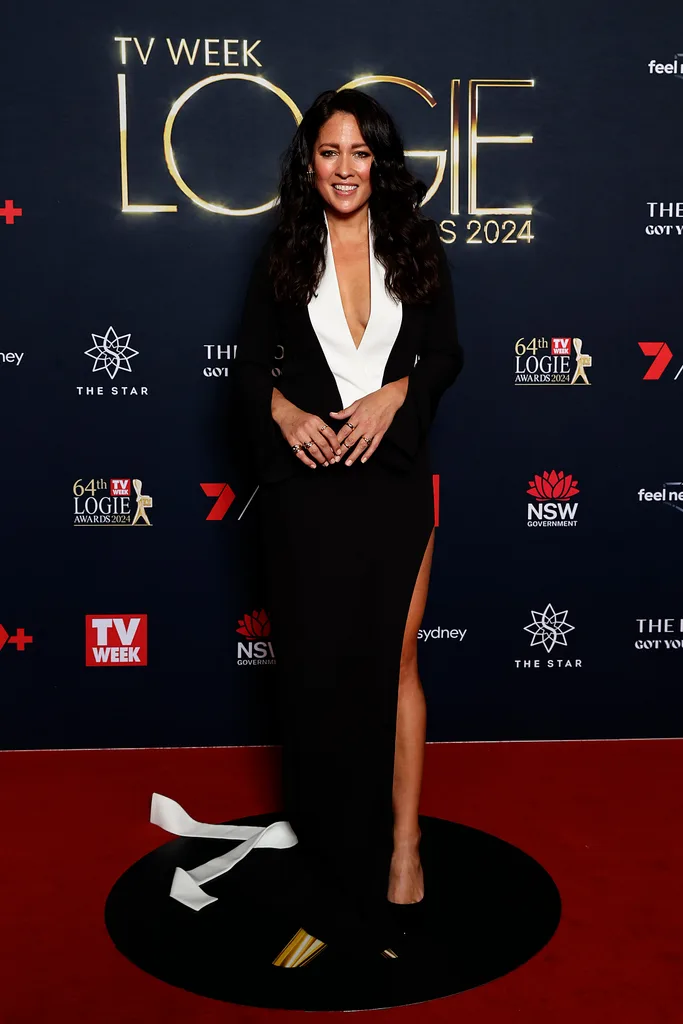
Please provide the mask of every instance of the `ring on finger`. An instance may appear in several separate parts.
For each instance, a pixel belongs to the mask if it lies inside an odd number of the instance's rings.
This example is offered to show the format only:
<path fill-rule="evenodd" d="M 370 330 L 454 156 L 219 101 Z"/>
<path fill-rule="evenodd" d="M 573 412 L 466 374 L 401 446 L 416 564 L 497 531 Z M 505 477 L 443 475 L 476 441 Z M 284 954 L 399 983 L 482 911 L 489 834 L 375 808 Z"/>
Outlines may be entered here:
<path fill-rule="evenodd" d="M 303 447 L 307 449 L 307 450 L 316 443 L 311 440 L 308 440 L 310 441 L 304 443 Z"/>
<path fill-rule="evenodd" d="M 292 451 L 296 454 L 297 453 L 301 450 L 302 446 L 301 444 L 297 444 L 290 446 L 292 447 Z"/>
<path fill-rule="evenodd" d="M 372 442 L 372 438 L 369 438 L 363 434 L 362 439 L 369 446 Z"/>
<path fill-rule="evenodd" d="M 344 440 L 343 439 L 341 443 L 348 449 L 350 449 L 354 446 L 352 445 L 350 445 Z"/>
<path fill-rule="evenodd" d="M 350 429 L 355 429 L 355 425 L 348 421 L 347 424 Z"/>

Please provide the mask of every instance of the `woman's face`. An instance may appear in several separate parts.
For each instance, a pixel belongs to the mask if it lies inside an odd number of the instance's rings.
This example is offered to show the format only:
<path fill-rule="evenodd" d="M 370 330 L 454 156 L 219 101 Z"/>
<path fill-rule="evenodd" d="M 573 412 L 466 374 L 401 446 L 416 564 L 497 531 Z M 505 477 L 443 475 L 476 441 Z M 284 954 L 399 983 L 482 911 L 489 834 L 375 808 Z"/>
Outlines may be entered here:
<path fill-rule="evenodd" d="M 315 185 L 325 202 L 340 214 L 351 214 L 368 202 L 371 193 L 370 172 L 373 155 L 364 141 L 355 118 L 352 114 L 339 111 L 328 119 L 321 128 L 314 148 L 313 167 L 315 174 Z"/>

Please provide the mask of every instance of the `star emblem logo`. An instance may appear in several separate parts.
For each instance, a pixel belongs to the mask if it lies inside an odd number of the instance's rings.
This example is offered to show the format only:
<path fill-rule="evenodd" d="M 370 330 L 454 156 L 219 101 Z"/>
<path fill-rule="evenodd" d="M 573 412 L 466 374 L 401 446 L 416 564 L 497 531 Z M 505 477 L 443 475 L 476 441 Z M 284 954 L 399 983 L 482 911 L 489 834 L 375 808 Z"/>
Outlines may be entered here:
<path fill-rule="evenodd" d="M 576 628 L 566 622 L 567 610 L 557 613 L 549 602 L 543 612 L 532 611 L 533 622 L 523 628 L 532 635 L 531 646 L 543 645 L 548 653 L 552 650 L 555 645 L 567 646 L 566 635 Z"/>
<path fill-rule="evenodd" d="M 118 336 L 111 325 L 104 336 L 91 335 L 95 345 L 84 353 L 94 360 L 93 372 L 103 370 L 113 379 L 120 370 L 131 372 L 130 360 L 140 353 L 129 345 L 131 334 Z"/>

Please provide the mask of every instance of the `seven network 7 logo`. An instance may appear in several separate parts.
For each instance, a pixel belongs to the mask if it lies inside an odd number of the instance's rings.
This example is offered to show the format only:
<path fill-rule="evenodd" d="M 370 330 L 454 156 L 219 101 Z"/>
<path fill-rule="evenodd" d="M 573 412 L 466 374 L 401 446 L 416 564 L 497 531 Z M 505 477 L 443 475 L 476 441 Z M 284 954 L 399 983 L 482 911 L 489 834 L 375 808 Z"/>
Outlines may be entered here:
<path fill-rule="evenodd" d="M 122 526 L 152 525 L 147 512 L 153 505 L 152 497 L 142 493 L 142 479 L 121 478 L 101 479 L 93 478 L 85 484 L 80 477 L 73 485 L 74 505 L 74 525 Z M 132 499 L 131 484 L 134 491 L 136 508 L 134 514 L 131 505 Z"/>
<path fill-rule="evenodd" d="M 651 358 L 652 362 L 643 376 L 643 380 L 660 380 L 667 369 L 673 358 L 673 354 L 669 346 L 665 342 L 653 341 L 639 342 L 639 346 L 644 355 Z M 683 371 L 683 365 L 682 363 L 672 379 L 677 380 Z M 670 378 L 670 373 L 666 376 Z"/>

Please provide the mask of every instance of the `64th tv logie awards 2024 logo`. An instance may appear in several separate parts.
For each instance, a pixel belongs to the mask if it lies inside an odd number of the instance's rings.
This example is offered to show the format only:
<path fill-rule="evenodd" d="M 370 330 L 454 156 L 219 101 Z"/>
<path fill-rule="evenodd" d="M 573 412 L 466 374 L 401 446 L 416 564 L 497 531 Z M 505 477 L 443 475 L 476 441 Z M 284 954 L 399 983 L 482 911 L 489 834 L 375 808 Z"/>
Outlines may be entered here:
<path fill-rule="evenodd" d="M 148 512 L 153 505 L 152 497 L 142 493 L 142 479 L 136 478 L 90 479 L 86 484 L 81 477 L 73 485 L 74 514 L 73 525 L 121 526 L 152 525 Z M 134 500 L 135 510 L 131 507 Z"/>
<path fill-rule="evenodd" d="M 586 372 L 592 365 L 592 356 L 583 351 L 583 342 L 581 338 L 555 337 L 548 339 L 544 337 L 533 337 L 528 342 L 522 337 L 515 344 L 515 385 L 553 385 L 568 386 L 580 384 L 587 385 L 591 383 Z"/>

